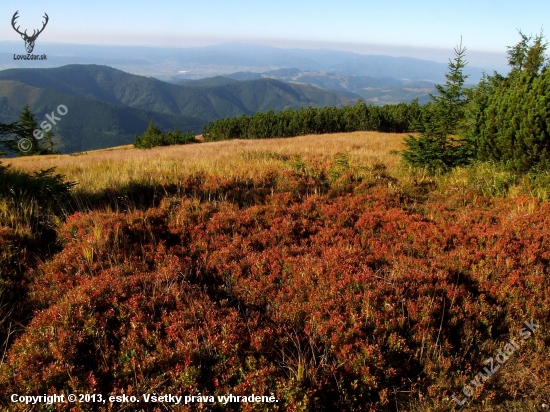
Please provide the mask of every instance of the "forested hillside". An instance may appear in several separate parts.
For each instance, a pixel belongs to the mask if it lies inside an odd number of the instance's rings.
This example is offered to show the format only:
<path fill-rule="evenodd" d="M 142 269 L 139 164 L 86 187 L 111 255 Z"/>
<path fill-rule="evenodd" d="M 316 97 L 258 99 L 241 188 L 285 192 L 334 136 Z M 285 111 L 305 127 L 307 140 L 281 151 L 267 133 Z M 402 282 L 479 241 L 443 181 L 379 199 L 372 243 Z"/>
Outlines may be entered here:
<path fill-rule="evenodd" d="M 160 81 L 156 79 L 133 75 L 104 66 L 86 65 L 74 65 L 51 69 L 13 69 L 0 72 L 0 80 L 15 80 L 25 84 L 44 89 L 52 89 L 65 93 L 109 103 L 123 105 L 135 108 L 169 114 L 193 116 L 206 120 L 211 120 L 244 113 L 249 114 L 272 109 L 276 111 L 289 107 L 296 108 L 309 105 L 316 106 L 341 106 L 345 104 L 353 103 L 354 99 L 332 92 L 328 92 L 311 86 L 288 84 L 271 79 L 260 79 L 253 81 L 203 87 L 186 87 Z"/>
<path fill-rule="evenodd" d="M 177 126 L 184 131 L 200 132 L 205 120 L 189 116 L 160 113 L 148 110 L 137 109 L 116 104 L 105 103 L 91 98 L 86 98 L 48 88 L 43 89 L 14 81 L 0 80 L 0 122 L 8 123 L 17 119 L 23 105 L 28 103 L 35 114 L 39 125 L 53 111 L 55 116 L 59 117 L 56 111 L 59 104 L 68 107 L 68 113 L 57 121 L 55 127 L 55 147 L 65 153 L 70 153 L 123 145 L 132 143 L 135 135 L 140 134 L 147 128 L 148 123 L 152 119 L 164 130 L 170 130 Z"/>
<path fill-rule="evenodd" d="M 135 135 L 140 134 L 145 130 L 149 121 L 153 120 L 162 131 L 171 130 L 177 125 L 182 132 L 190 131 L 199 133 L 206 122 L 221 118 L 267 111 L 271 109 L 277 111 L 290 108 L 336 106 L 355 104 L 355 96 L 334 92 L 329 92 L 313 86 L 290 84 L 271 79 L 262 79 L 251 81 L 195 87 L 180 86 L 141 76 L 136 76 L 104 66 L 86 65 L 75 65 L 51 69 L 13 69 L 0 72 L 0 121 L 10 122 L 16 119 L 24 104 L 28 103 L 39 119 L 52 112 L 62 103 L 70 112 L 56 125 L 57 145 L 64 153 L 108 147 L 132 143 Z"/>

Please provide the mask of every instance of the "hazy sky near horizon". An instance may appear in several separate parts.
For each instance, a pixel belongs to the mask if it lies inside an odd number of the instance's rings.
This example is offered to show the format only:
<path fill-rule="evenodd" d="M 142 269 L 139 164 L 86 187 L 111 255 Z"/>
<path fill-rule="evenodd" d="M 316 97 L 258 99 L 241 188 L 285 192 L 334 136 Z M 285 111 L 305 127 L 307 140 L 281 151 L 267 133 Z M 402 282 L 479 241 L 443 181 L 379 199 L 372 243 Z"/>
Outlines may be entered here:
<path fill-rule="evenodd" d="M 448 57 L 462 35 L 463 41 L 470 51 L 504 54 L 507 46 L 517 43 L 519 38 L 516 28 L 533 35 L 550 26 L 550 0 L 465 0 L 458 2 L 435 0 L 404 0 L 382 1 L 348 0 L 294 0 L 263 1 L 259 0 L 158 0 L 154 2 L 135 0 L 96 0 L 92 1 L 56 0 L 3 0 L 0 4 L 0 40 L 21 40 L 10 25 L 14 11 L 19 10 L 18 24 L 24 29 L 40 28 L 43 14 L 48 13 L 50 20 L 47 29 L 39 36 L 39 41 L 49 42 L 184 47 L 238 41 L 284 47 L 331 48 L 370 53 L 379 49 L 382 55 L 385 47 L 396 55 L 414 55 L 413 51 L 433 49 L 446 52 Z"/>

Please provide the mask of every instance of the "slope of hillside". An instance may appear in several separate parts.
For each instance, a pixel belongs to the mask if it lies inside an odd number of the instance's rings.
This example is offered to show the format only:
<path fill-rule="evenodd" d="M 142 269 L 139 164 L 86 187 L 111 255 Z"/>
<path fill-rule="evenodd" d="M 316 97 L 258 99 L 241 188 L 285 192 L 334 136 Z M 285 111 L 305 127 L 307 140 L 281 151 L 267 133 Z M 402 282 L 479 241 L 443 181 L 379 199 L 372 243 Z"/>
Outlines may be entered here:
<path fill-rule="evenodd" d="M 23 105 L 28 103 L 36 118 L 38 125 L 47 120 L 46 115 L 54 114 L 58 119 L 53 127 L 55 148 L 65 153 L 69 153 L 133 143 L 135 134 L 141 134 L 147 127 L 148 123 L 152 120 L 164 131 L 174 129 L 177 125 L 181 131 L 193 131 L 199 134 L 204 123 L 203 119 L 194 118 L 190 116 L 159 113 L 148 110 L 138 109 L 116 104 L 105 103 L 91 98 L 85 98 L 51 89 L 42 89 L 13 81 L 0 80 L 0 122 L 8 123 L 17 119 Z M 67 106 L 68 111 L 66 115 L 61 116 L 56 112 L 59 105 Z"/>
<path fill-rule="evenodd" d="M 187 87 L 164 82 L 153 78 L 133 75 L 106 66 L 88 65 L 72 65 L 49 69 L 11 69 L 0 72 L 0 80 L 14 80 L 39 88 L 47 88 L 108 103 L 119 104 L 135 108 L 169 114 L 186 115 L 209 120 L 272 109 L 277 111 L 290 107 L 297 108 L 310 105 L 315 106 L 333 105 L 338 106 L 353 103 L 353 98 L 334 92 L 330 92 L 304 85 L 289 85 L 273 79 L 260 79 L 248 82 L 225 82 L 230 84 L 209 85 L 204 87 Z"/>
<path fill-rule="evenodd" d="M 160 81 L 156 79 L 133 75 L 106 66 L 88 65 L 74 65 L 48 69 L 11 69 L 0 72 L 0 121 L 10 122 L 16 119 L 24 104 L 28 103 L 39 120 L 62 104 L 69 108 L 69 113 L 57 126 L 58 148 L 66 152 L 87 150 L 131 143 L 135 134 L 141 134 L 151 119 L 163 130 L 173 129 L 177 125 L 181 131 L 200 132 L 203 124 L 217 119 L 273 110 L 278 111 L 289 108 L 354 105 L 358 96 L 348 92 L 342 93 L 329 91 L 310 85 L 289 84 L 273 79 L 260 79 L 243 82 L 220 78 L 190 86 L 181 86 Z"/>

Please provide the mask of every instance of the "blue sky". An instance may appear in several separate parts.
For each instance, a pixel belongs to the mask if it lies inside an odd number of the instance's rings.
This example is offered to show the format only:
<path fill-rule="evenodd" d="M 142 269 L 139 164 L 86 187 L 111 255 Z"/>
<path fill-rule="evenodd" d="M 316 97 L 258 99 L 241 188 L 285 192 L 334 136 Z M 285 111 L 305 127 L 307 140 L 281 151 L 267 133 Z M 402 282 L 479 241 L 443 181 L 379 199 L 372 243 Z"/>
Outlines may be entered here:
<path fill-rule="evenodd" d="M 20 40 L 9 24 L 14 11 L 19 10 L 19 24 L 30 31 L 41 26 L 42 13 L 47 12 L 50 18 L 49 26 L 39 38 L 44 42 L 173 46 L 194 46 L 234 41 L 258 43 L 284 47 L 332 48 L 368 53 L 403 55 L 426 54 L 430 48 L 449 57 L 461 37 L 470 51 L 504 54 L 507 45 L 513 45 L 518 41 L 517 28 L 527 33 L 538 33 L 542 27 L 550 30 L 550 0 L 465 0 L 452 2 L 443 0 L 392 0 L 380 1 L 332 0 L 281 0 L 273 1 L 251 0 L 192 0 L 188 1 L 166 0 L 149 1 L 109 0 L 81 1 L 69 0 L 3 0 L 0 4 L 0 40 Z"/>

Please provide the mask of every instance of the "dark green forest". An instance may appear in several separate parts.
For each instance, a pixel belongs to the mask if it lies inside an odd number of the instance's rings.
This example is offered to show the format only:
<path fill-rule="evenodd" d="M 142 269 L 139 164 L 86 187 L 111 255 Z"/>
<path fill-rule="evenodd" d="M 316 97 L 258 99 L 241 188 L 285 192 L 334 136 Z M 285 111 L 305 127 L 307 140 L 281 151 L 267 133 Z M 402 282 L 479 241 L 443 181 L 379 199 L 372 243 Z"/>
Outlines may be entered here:
<path fill-rule="evenodd" d="M 402 103 L 395 105 L 375 106 L 366 104 L 360 100 L 356 106 L 347 106 L 340 109 L 335 107 L 317 108 L 310 107 L 297 110 L 289 109 L 276 113 L 272 110 L 266 113 L 258 113 L 253 115 L 222 119 L 208 124 L 203 128 L 203 135 L 206 141 L 217 141 L 238 138 L 249 139 L 283 137 L 289 137 L 301 135 L 359 131 L 363 130 L 368 131 L 393 132 L 399 133 L 415 131 L 422 125 L 418 123 L 423 109 L 415 99 L 411 104 Z"/>

